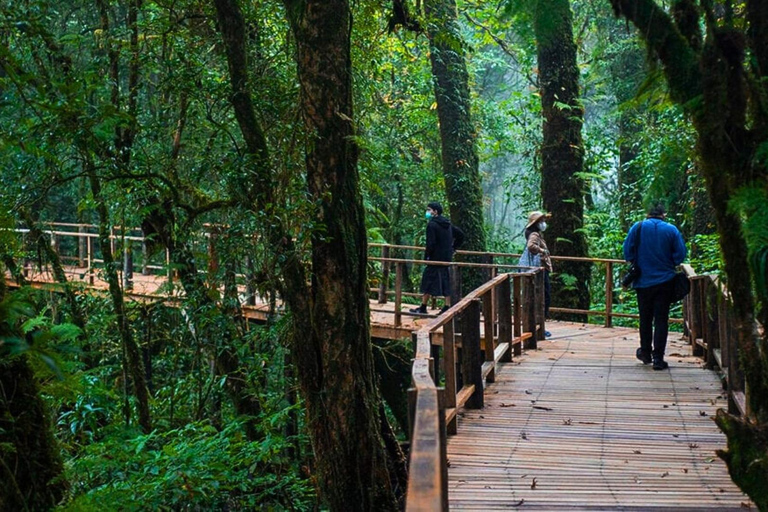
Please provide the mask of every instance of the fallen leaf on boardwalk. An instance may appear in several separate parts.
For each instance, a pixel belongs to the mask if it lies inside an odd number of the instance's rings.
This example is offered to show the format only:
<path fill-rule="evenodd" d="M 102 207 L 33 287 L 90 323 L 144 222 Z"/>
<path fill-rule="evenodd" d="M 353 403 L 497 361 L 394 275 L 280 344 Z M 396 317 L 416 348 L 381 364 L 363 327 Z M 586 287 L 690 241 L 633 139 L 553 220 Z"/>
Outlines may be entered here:
<path fill-rule="evenodd" d="M 532 394 L 532 391 L 528 389 L 526 389 L 525 392 L 525 394 L 530 394 L 528 395 Z"/>
<path fill-rule="evenodd" d="M 572 421 L 569 417 L 568 419 L 564 419 L 563 422 L 564 425 L 571 425 L 572 423 Z"/>
<path fill-rule="evenodd" d="M 700 446 L 696 443 L 689 443 L 689 448 L 694 449 L 699 447 Z"/>
<path fill-rule="evenodd" d="M 664 477 L 669 476 L 669 472 L 664 472 L 663 474 L 662 472 L 661 478 L 666 478 Z"/>
<path fill-rule="evenodd" d="M 673 434 L 673 437 L 678 438 L 679 438 L 679 434 Z"/>
<path fill-rule="evenodd" d="M 500 407 L 514 407 L 517 405 L 513 404 L 508 404 L 502 403 L 501 402 Z"/>
<path fill-rule="evenodd" d="M 699 411 L 699 415 L 702 416 L 707 416 L 707 412 L 705 411 Z"/>
<path fill-rule="evenodd" d="M 687 468 L 683 468 L 682 471 L 687 474 L 689 470 Z"/>
<path fill-rule="evenodd" d="M 482 419 L 486 418 L 482 415 L 479 415 L 480 420 L 481 419 Z"/>
<path fill-rule="evenodd" d="M 633 453 L 636 454 L 641 454 L 643 453 L 639 450 L 633 450 Z"/>
<path fill-rule="evenodd" d="M 682 354 L 678 353 L 673 353 L 669 354 L 669 357 L 686 357 Z"/>
<path fill-rule="evenodd" d="M 535 478 L 533 478 L 530 488 L 533 490 L 534 489 L 536 489 L 537 481 L 537 479 Z"/>
<path fill-rule="evenodd" d="M 517 507 L 522 506 L 525 500 L 523 499 L 522 499 L 517 502 L 510 505 L 512 508 Z"/>
<path fill-rule="evenodd" d="M 536 409 L 547 411 L 552 411 L 553 409 L 548 407 L 540 406 L 535 406 L 534 404 L 533 408 Z"/>
<path fill-rule="evenodd" d="M 715 459 L 713 457 L 709 457 L 705 459 L 705 461 L 706 463 L 710 463 L 714 462 Z"/>
<path fill-rule="evenodd" d="M 750 504 L 745 502 L 741 502 L 740 506 L 743 508 L 746 508 L 751 509 L 751 505 Z"/>
<path fill-rule="evenodd" d="M 635 483 L 639 484 L 643 482 L 636 476 L 634 478 Z"/>
<path fill-rule="evenodd" d="M 725 493 L 726 491 L 724 489 L 720 488 L 719 491 L 721 493 Z"/>
<path fill-rule="evenodd" d="M 662 408 L 667 408 L 670 406 L 666 404 L 662 406 L 664 407 Z"/>
<path fill-rule="evenodd" d="M 524 478 L 528 476 L 527 474 L 523 474 L 525 475 L 521 475 L 520 478 Z"/>
<path fill-rule="evenodd" d="M 485 485 L 484 488 L 487 489 L 491 489 L 492 487 L 488 485 Z"/>
<path fill-rule="evenodd" d="M 711 406 L 712 405 L 716 405 L 717 401 L 717 399 L 710 399 Z"/>
<path fill-rule="evenodd" d="M 526 433 L 524 432 L 521 433 L 521 438 L 525 440 L 529 439 L 528 438 Z"/>
<path fill-rule="evenodd" d="M 577 422 L 580 424 L 589 425 L 597 425 L 601 423 L 596 422 L 582 421 Z"/>

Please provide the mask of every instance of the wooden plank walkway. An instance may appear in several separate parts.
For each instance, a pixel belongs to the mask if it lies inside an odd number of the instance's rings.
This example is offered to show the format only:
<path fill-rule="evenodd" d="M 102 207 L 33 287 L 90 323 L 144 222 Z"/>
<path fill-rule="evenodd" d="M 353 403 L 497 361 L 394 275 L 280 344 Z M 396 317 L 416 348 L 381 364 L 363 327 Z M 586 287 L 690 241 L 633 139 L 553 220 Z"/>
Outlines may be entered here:
<path fill-rule="evenodd" d="M 731 481 L 724 463 L 714 453 L 727 445 L 725 438 L 712 419 L 717 409 L 727 406 L 717 375 L 705 369 L 679 334 L 671 333 L 667 356 L 671 369 L 657 372 L 635 360 L 635 348 L 639 346 L 637 330 L 552 322 L 547 325 L 553 337 L 539 343 L 539 350 L 528 352 L 496 370 L 496 381 L 487 387 L 484 410 L 465 410 L 459 415 L 458 434 L 448 439 L 450 509 L 456 510 L 740 510 L 755 506 Z"/>

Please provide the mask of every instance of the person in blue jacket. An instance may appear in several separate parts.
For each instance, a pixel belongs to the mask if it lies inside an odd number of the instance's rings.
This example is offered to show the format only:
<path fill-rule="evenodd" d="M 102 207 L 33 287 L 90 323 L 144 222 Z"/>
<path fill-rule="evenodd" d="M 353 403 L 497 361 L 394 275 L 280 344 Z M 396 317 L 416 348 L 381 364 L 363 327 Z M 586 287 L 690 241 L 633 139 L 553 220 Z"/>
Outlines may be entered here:
<path fill-rule="evenodd" d="M 677 266 L 683 262 L 686 256 L 686 247 L 680 231 L 673 225 L 665 221 L 665 208 L 658 204 L 650 209 L 646 219 L 635 224 L 631 227 L 623 244 L 623 253 L 626 260 L 637 264 L 640 270 L 640 276 L 631 284 L 637 293 L 640 321 L 640 345 L 635 356 L 645 364 L 653 363 L 653 370 L 665 370 L 669 364 L 663 360 L 667 341 L 669 314 L 674 288 L 673 282 Z M 636 231 L 640 228 L 640 240 L 636 240 Z"/>

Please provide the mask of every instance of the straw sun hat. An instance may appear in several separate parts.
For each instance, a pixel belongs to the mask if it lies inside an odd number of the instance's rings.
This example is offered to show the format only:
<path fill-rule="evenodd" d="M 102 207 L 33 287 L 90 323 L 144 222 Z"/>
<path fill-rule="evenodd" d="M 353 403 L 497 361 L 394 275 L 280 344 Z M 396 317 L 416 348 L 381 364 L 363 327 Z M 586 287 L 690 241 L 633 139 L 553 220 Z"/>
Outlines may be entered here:
<path fill-rule="evenodd" d="M 527 229 L 534 225 L 538 222 L 543 219 L 547 219 L 551 217 L 551 214 L 538 211 L 534 211 L 529 214 L 527 223 L 525 228 Z"/>

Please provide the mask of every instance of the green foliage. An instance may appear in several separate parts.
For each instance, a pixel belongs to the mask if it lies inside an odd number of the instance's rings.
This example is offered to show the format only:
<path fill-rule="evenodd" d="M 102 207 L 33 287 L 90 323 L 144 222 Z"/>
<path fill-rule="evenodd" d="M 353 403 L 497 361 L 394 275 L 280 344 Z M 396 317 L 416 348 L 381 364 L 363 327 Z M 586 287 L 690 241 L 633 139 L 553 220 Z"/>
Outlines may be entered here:
<path fill-rule="evenodd" d="M 132 510 L 181 510 L 190 508 L 208 510 L 267 510 L 274 509 L 311 510 L 314 503 L 313 490 L 309 482 L 299 476 L 298 469 L 290 464 L 288 452 L 291 447 L 290 439 L 268 436 L 261 441 L 249 442 L 242 436 L 240 423 L 231 422 L 224 430 L 218 431 L 205 422 L 187 424 L 183 428 L 141 436 L 134 431 L 114 431 L 102 442 L 90 444 L 79 457 L 68 464 L 67 472 L 72 480 L 71 494 L 62 510 L 72 511 L 109 509 Z"/>

